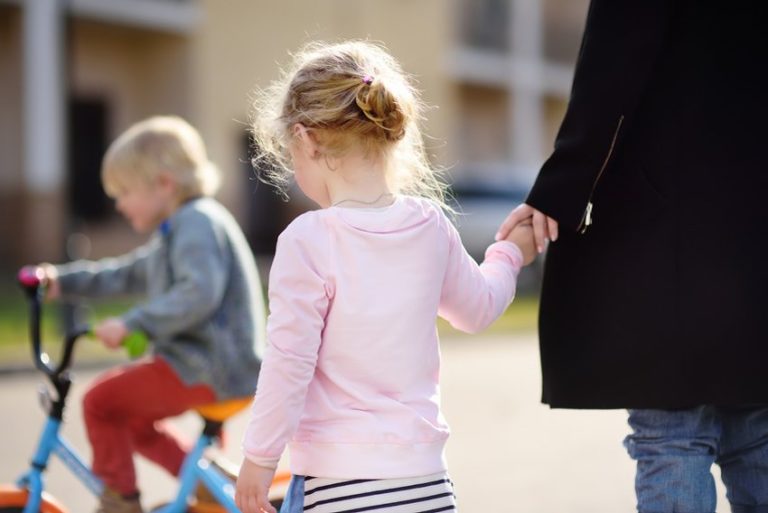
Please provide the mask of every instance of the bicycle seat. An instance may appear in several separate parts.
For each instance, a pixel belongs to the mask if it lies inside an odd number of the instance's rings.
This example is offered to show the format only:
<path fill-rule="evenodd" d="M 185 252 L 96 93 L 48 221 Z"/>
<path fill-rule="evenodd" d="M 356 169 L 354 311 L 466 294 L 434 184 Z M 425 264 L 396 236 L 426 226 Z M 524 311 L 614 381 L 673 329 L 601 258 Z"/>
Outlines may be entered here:
<path fill-rule="evenodd" d="M 193 409 L 204 418 L 211 421 L 218 422 L 223 422 L 234 415 L 251 405 L 253 399 L 252 395 L 247 397 L 235 398 L 199 406 Z"/>

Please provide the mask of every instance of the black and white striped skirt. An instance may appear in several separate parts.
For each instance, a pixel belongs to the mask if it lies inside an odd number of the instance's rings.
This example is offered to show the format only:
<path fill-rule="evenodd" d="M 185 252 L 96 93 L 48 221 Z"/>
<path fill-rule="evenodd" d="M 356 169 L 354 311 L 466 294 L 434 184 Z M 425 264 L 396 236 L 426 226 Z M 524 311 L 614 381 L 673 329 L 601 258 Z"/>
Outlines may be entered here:
<path fill-rule="evenodd" d="M 432 513 L 457 511 L 453 485 L 446 472 L 421 477 L 377 480 L 344 480 L 294 476 L 286 500 L 280 513 L 355 513 L 362 512 L 385 513 Z"/>

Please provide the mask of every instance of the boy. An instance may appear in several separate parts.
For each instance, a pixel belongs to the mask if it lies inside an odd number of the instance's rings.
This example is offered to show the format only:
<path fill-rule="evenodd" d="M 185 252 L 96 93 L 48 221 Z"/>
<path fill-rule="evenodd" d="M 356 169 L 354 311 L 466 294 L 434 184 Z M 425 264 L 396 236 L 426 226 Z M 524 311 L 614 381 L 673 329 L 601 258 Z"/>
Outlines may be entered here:
<path fill-rule="evenodd" d="M 142 513 L 132 459 L 133 449 L 177 476 L 188 446 L 159 421 L 203 404 L 253 394 L 261 364 L 255 348 L 263 329 L 263 299 L 255 262 L 240 227 L 226 209 L 211 197 L 218 185 L 217 169 L 209 161 L 199 132 L 178 117 L 154 117 L 135 124 L 113 142 L 104 157 L 101 180 L 108 195 L 116 200 L 116 207 L 138 233 L 154 233 L 148 243 L 121 257 L 94 261 L 79 261 L 59 266 L 43 265 L 49 280 L 48 298 L 96 297 L 130 293 L 146 294 L 147 299 L 119 317 L 106 319 L 95 326 L 94 333 L 108 348 L 117 348 L 131 331 L 144 331 L 153 342 L 153 356 L 106 372 L 93 383 L 84 398 L 84 418 L 93 453 L 93 470 L 106 484 L 97 513 Z"/>

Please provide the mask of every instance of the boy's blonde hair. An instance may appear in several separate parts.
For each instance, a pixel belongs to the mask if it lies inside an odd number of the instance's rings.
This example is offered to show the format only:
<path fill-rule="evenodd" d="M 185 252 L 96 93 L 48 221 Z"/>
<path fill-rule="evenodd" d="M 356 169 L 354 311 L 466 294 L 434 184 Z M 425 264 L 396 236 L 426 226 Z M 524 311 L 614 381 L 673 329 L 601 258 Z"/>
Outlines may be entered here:
<path fill-rule="evenodd" d="M 388 182 L 395 192 L 430 198 L 445 207 L 445 186 L 427 160 L 419 125 L 422 118 L 423 105 L 415 88 L 394 58 L 380 45 L 365 41 L 349 41 L 337 44 L 309 43 L 295 55 L 292 67 L 267 89 L 256 92 L 252 118 L 252 131 L 256 148 L 255 166 L 263 172 L 268 180 L 284 192 L 292 174 L 289 149 L 293 126 L 299 122 L 312 132 L 325 156 L 338 158 L 353 148 L 361 149 L 370 158 L 381 158 L 386 164 Z"/>
<path fill-rule="evenodd" d="M 198 131 L 180 117 L 172 116 L 155 116 L 134 124 L 119 136 L 109 147 L 102 162 L 102 182 L 108 195 L 114 197 L 127 187 L 134 186 L 138 183 L 151 184 L 163 172 L 170 174 L 177 184 L 179 192 L 180 200 L 213 195 L 219 187 L 219 173 L 215 165 L 208 160 L 205 146 Z"/>

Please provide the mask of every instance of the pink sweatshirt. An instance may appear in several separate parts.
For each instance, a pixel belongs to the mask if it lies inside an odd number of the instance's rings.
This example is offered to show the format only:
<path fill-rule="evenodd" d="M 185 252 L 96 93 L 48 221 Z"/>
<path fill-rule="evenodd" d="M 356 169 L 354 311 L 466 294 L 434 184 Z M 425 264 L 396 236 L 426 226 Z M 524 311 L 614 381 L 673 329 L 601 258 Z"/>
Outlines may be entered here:
<path fill-rule="evenodd" d="M 274 468 L 288 443 L 292 474 L 331 478 L 385 479 L 426 475 L 446 470 L 443 451 L 449 430 L 440 410 L 439 382 L 440 354 L 435 320 L 438 314 L 462 331 L 477 333 L 501 315 L 513 298 L 523 255 L 515 244 L 503 241 L 491 244 L 480 267 L 466 252 L 454 227 L 437 206 L 426 200 L 399 195 L 391 206 L 375 209 L 331 208 L 309 212 L 297 218 L 279 237 L 269 282 L 268 348 L 260 374 L 255 400 L 243 444 L 245 456 L 258 465 Z"/>

